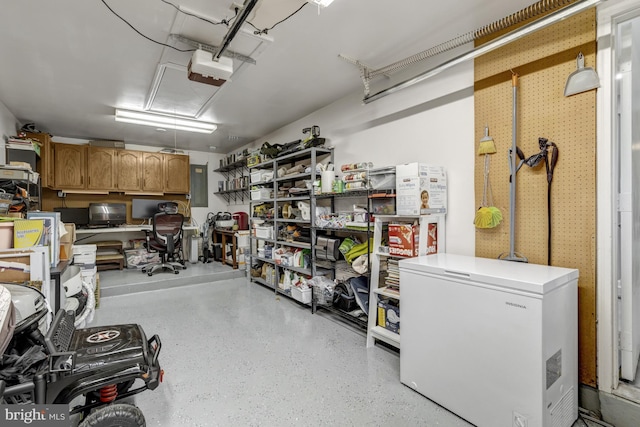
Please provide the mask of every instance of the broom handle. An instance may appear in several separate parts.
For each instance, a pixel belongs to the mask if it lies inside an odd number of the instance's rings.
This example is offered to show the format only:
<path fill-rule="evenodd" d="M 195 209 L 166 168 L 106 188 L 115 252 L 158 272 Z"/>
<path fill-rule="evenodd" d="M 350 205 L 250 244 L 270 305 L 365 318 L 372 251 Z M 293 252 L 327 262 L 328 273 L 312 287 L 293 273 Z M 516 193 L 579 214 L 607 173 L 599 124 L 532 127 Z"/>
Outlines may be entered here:
<path fill-rule="evenodd" d="M 512 123 L 512 145 L 511 168 L 512 172 L 511 176 L 510 191 L 510 253 L 510 258 L 515 258 L 515 222 L 516 200 L 516 179 L 517 173 L 516 168 L 517 136 L 517 96 L 518 74 L 512 72 L 512 96 L 513 100 Z"/>
<path fill-rule="evenodd" d="M 485 153 L 484 158 L 485 156 L 484 169 L 484 181 L 483 192 L 482 207 L 487 207 L 488 205 L 487 193 L 488 189 L 488 185 L 489 163 L 489 155 Z"/>

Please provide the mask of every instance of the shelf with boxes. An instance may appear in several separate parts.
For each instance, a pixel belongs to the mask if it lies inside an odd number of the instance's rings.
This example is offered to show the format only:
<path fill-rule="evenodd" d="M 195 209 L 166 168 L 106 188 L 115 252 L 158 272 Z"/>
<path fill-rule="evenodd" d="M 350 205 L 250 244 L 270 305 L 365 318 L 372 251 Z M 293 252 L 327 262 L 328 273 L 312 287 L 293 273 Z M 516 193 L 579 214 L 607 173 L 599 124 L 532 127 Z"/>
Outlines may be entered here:
<path fill-rule="evenodd" d="M 445 251 L 445 214 L 435 212 L 445 208 L 440 208 L 429 214 L 421 215 L 376 215 L 374 223 L 373 250 L 371 256 L 371 273 L 367 335 L 367 347 L 372 347 L 377 339 L 397 348 L 400 348 L 400 312 L 401 284 L 399 278 L 399 268 L 398 263 L 400 259 L 432 254 Z"/>
<path fill-rule="evenodd" d="M 0 214 L 6 214 L 9 212 L 22 216 L 25 212 L 39 210 L 41 205 L 41 186 L 39 174 L 27 167 L 18 166 L 0 165 Z"/>
<path fill-rule="evenodd" d="M 315 244 L 315 215 L 310 214 L 316 211 L 317 202 L 313 182 L 319 180 L 323 165 L 333 164 L 333 150 L 320 147 L 313 147 L 272 159 L 265 159 L 259 162 L 253 161 L 249 167 L 250 185 L 250 210 L 252 227 L 251 248 L 252 281 L 269 287 L 279 294 L 283 294 L 305 304 L 311 304 L 311 288 L 297 286 L 320 272 L 328 274 L 324 269 L 316 265 L 314 254 Z"/>

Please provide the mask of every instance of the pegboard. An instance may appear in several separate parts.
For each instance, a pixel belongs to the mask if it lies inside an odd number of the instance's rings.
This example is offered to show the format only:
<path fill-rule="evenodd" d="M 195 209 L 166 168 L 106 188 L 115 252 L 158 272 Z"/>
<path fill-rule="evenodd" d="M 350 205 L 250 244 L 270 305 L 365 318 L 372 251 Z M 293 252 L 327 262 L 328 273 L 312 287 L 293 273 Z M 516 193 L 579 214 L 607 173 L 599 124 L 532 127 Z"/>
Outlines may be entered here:
<path fill-rule="evenodd" d="M 576 57 L 581 50 L 585 56 L 585 65 L 595 68 L 596 44 L 596 9 L 591 9 L 478 58 L 475 62 L 475 134 L 478 148 L 486 123 L 498 151 L 491 156 L 489 177 L 493 195 L 493 205 L 500 209 L 504 219 L 498 227 L 491 229 L 476 229 L 476 256 L 494 258 L 510 250 L 509 166 L 508 152 L 512 144 L 512 114 L 513 104 L 512 71 L 520 75 L 517 90 L 517 143 L 527 157 L 539 152 L 538 138 L 543 137 L 558 144 L 559 156 L 551 187 L 552 251 L 551 265 L 578 269 L 580 273 L 579 286 L 579 318 L 580 382 L 596 386 L 595 261 L 596 210 L 596 90 L 564 98 L 564 86 L 570 73 L 576 70 Z M 542 162 L 536 169 L 523 165 L 517 176 L 515 223 L 515 251 L 527 258 L 530 263 L 547 264 L 547 196 L 548 186 L 545 168 Z M 475 194 L 477 207 L 482 203 L 484 156 L 475 156 Z"/>

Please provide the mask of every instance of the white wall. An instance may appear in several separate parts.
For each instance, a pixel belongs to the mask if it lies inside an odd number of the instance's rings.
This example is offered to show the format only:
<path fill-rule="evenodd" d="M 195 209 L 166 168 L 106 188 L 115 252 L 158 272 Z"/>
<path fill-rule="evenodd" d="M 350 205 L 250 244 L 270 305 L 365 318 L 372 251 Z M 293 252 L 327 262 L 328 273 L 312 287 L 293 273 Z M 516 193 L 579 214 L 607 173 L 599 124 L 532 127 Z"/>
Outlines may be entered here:
<path fill-rule="evenodd" d="M 374 167 L 416 162 L 445 166 L 448 176 L 448 211 L 446 221 L 446 252 L 474 256 L 475 248 L 475 232 L 473 221 L 476 209 L 474 197 L 474 158 L 477 146 L 474 136 L 473 64 L 468 62 L 431 79 L 366 105 L 362 103 L 363 91 L 348 96 L 250 144 L 251 148 L 259 147 L 265 140 L 271 143 L 285 143 L 305 137 L 302 133 L 302 128 L 314 125 L 321 126 L 321 137 L 327 137 L 329 145 L 335 147 L 334 156 L 337 167 L 345 163 L 365 161 L 374 162 Z M 241 207 L 248 212 L 248 206 L 233 206 L 229 208 L 237 211 Z"/>
<path fill-rule="evenodd" d="M 5 164 L 6 160 L 6 152 L 4 144 L 9 136 L 16 136 L 17 131 L 20 126 L 16 118 L 0 100 L 0 139 L 2 142 L 2 148 L 0 151 L 0 164 Z"/>

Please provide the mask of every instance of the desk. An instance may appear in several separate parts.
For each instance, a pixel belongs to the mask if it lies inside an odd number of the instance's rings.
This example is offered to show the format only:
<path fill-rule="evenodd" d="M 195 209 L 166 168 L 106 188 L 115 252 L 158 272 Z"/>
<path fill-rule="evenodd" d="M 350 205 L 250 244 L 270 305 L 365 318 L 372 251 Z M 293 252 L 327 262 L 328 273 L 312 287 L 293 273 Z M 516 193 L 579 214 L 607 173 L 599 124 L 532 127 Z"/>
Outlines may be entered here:
<path fill-rule="evenodd" d="M 221 243 L 222 247 L 222 259 L 220 260 L 222 263 L 232 265 L 233 269 L 238 269 L 237 256 L 236 258 L 237 250 L 237 242 L 236 235 L 237 231 L 218 229 L 214 229 L 212 234 L 213 236 L 213 244 Z M 231 237 L 231 244 L 232 260 L 230 263 L 227 259 L 226 250 L 227 239 Z M 221 241 L 217 241 L 220 235 Z"/>
<path fill-rule="evenodd" d="M 143 232 L 150 231 L 153 229 L 152 225 L 126 225 L 122 226 L 113 227 L 95 228 L 91 228 L 83 229 L 85 228 L 76 229 L 76 235 L 87 235 L 80 239 L 76 238 L 76 241 L 82 240 L 98 235 L 109 233 L 126 233 Z M 199 227 L 195 226 L 185 225 L 183 227 L 183 231 L 197 231 Z"/>
<path fill-rule="evenodd" d="M 115 227 L 76 229 L 76 238 L 74 244 L 94 244 L 102 240 L 122 240 L 124 249 L 129 247 L 129 241 L 133 239 L 144 239 L 144 233 L 153 229 L 152 225 L 126 225 Z M 183 250 L 190 250 L 188 243 L 188 235 L 194 233 L 198 233 L 200 227 L 189 225 L 183 225 Z M 185 260 L 189 259 L 188 253 L 183 252 L 183 256 Z"/>

